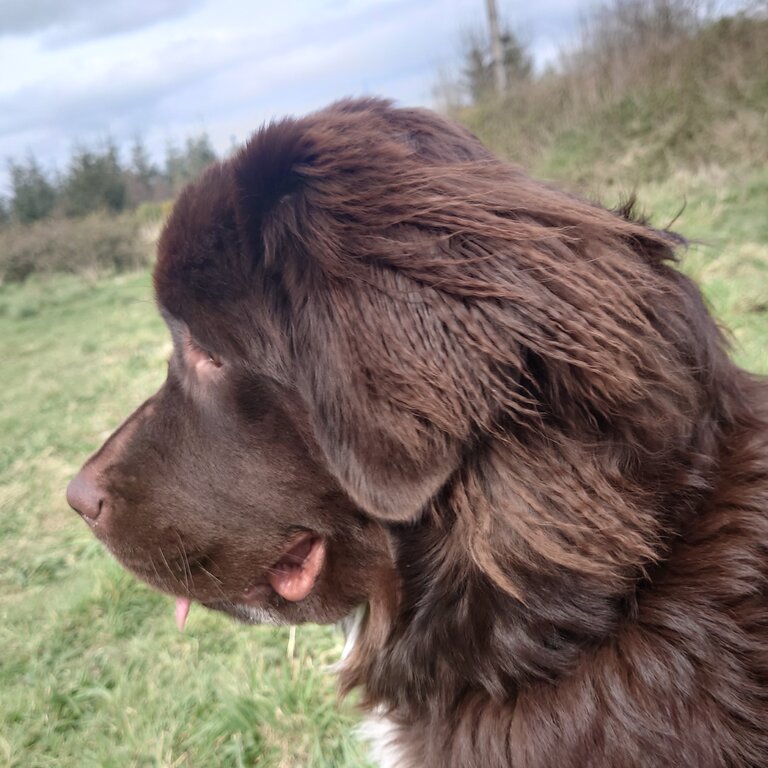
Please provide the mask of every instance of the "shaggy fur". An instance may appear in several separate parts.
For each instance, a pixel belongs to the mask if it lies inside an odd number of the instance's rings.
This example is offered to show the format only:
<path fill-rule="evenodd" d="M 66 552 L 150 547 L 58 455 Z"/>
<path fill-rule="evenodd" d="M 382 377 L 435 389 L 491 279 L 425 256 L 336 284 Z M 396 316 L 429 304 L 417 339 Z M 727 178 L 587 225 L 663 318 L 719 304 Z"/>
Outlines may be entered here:
<path fill-rule="evenodd" d="M 768 765 L 768 387 L 733 364 L 695 286 L 672 265 L 679 237 L 652 229 L 626 211 L 613 212 L 563 193 L 494 158 L 469 133 L 433 114 L 373 101 L 341 102 L 311 116 L 265 126 L 234 158 L 214 166 L 181 196 L 163 235 L 155 276 L 156 295 L 176 342 L 167 382 L 85 466 L 79 482 L 89 488 L 93 529 L 126 565 L 156 586 L 248 620 L 332 621 L 366 605 L 360 634 L 341 672 L 341 689 L 361 688 L 363 706 L 390 719 L 405 768 L 662 768 L 744 768 Z M 324 542 L 323 568 L 305 599 L 287 600 L 270 579 L 285 563 L 296 534 Z"/>

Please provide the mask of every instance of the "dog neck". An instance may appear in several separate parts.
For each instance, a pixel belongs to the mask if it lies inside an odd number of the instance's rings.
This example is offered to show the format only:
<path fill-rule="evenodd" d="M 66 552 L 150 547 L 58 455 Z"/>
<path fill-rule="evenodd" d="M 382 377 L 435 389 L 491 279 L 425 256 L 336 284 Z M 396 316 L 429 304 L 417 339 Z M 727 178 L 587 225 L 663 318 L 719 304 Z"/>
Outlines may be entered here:
<path fill-rule="evenodd" d="M 509 439 L 488 441 L 447 485 L 418 524 L 389 527 L 399 580 L 395 594 L 373 595 L 359 631 L 350 634 L 341 688 L 364 687 L 364 699 L 374 706 L 383 704 L 415 718 L 437 707 L 448 712 L 468 690 L 513 706 L 519 690 L 536 683 L 552 683 L 569 674 L 588 650 L 596 648 L 636 616 L 638 595 L 647 585 L 648 573 L 668 556 L 669 542 L 679 535 L 680 528 L 711 494 L 710 481 L 715 459 L 695 454 L 688 462 L 678 458 L 674 466 L 687 468 L 684 482 L 662 498 L 644 489 L 655 485 L 651 472 L 665 472 L 664 466 L 646 462 L 644 479 L 627 473 L 607 478 L 605 457 L 580 452 L 564 438 L 554 448 L 539 444 L 533 452 Z M 546 516 L 554 510 L 560 522 L 555 530 Z"/>
<path fill-rule="evenodd" d="M 574 577 L 570 584 L 552 581 L 523 604 L 483 577 L 467 558 L 449 573 L 434 552 L 434 533 L 427 522 L 408 531 L 397 531 L 399 572 L 404 575 L 401 604 L 395 608 L 379 594 L 372 599 L 342 675 L 342 686 L 361 685 L 364 704 L 379 722 L 385 717 L 386 743 L 404 751 L 400 766 L 505 766 L 521 762 L 540 768 L 556 765 L 634 765 L 647 755 L 649 765 L 721 765 L 723 757 L 698 729 L 704 705 L 714 723 L 739 731 L 728 747 L 734 765 L 758 765 L 768 746 L 764 731 L 764 697 L 753 682 L 766 672 L 764 658 L 744 651 L 765 622 L 763 603 L 756 597 L 767 583 L 764 543 L 768 538 L 765 504 L 768 494 L 768 411 L 738 419 L 723 447 L 719 471 L 722 480 L 699 507 L 695 520 L 670 543 L 664 558 L 622 594 Z M 602 740 L 612 745 L 605 753 L 593 751 Z M 739 719 L 732 719 L 731 702 L 738 702 Z M 535 744 L 539 758 L 530 762 L 530 744 Z M 654 738 L 657 728 L 665 728 L 666 739 Z M 422 556 L 429 566 L 415 569 Z M 713 688 L 721 691 L 721 698 L 711 698 Z"/>

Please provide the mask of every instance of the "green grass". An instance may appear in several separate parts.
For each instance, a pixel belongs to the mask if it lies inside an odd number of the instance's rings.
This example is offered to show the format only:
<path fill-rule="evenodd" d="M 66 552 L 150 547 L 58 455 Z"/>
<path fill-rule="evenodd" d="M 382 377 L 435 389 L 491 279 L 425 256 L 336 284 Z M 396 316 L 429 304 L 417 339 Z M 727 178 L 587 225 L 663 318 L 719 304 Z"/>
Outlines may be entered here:
<path fill-rule="evenodd" d="M 241 627 L 220 616 L 193 609 L 186 634 L 175 631 L 171 599 L 154 593 L 122 571 L 104 552 L 64 501 L 64 487 L 86 455 L 96 448 L 125 415 L 160 385 L 170 344 L 152 302 L 149 277 L 144 272 L 96 281 L 66 275 L 0 288 L 0 572 L 0 765 L 32 766 L 361 766 L 363 753 L 351 735 L 355 717 L 351 703 L 337 705 L 333 676 L 324 667 L 338 658 L 342 638 L 331 628 L 299 627 L 292 646 L 289 630 Z M 751 370 L 768 373 L 768 172 L 758 170 L 733 178 L 722 172 L 684 174 L 639 188 L 640 200 L 663 226 L 687 203 L 674 227 L 706 245 L 693 245 L 683 257 L 683 268 L 700 280 L 716 314 L 732 329 L 735 359 Z M 603 200 L 614 203 L 622 190 L 608 187 Z"/>
<path fill-rule="evenodd" d="M 363 752 L 350 736 L 354 722 L 352 704 L 337 706 L 333 676 L 324 668 L 338 659 L 342 639 L 332 628 L 298 627 L 292 646 L 288 629 L 241 627 L 219 615 L 193 609 L 185 635 L 175 630 L 172 601 L 137 582 L 114 563 L 64 501 L 67 480 L 126 414 L 161 384 L 170 344 L 152 302 L 149 277 L 142 273 L 92 283 L 69 275 L 0 288 L 1 401 L 0 406 L 0 766 L 361 766 Z"/>
<path fill-rule="evenodd" d="M 681 268 L 700 284 L 712 311 L 727 332 L 736 362 L 747 370 L 768 374 L 768 172 L 765 168 L 737 173 L 713 168 L 698 172 L 680 171 L 666 181 L 648 183 L 637 188 L 639 203 L 651 216 L 652 224 L 661 227 L 668 226 L 686 236 L 692 243 L 681 255 Z M 601 196 L 606 203 L 615 204 L 628 190 L 615 187 Z"/>

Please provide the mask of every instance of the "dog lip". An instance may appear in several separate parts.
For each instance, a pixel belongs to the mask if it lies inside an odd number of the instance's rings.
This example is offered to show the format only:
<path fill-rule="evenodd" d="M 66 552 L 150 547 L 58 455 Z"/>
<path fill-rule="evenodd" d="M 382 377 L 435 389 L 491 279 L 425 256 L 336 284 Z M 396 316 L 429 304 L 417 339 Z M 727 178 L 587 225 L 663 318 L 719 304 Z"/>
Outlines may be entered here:
<path fill-rule="evenodd" d="M 321 536 L 311 531 L 302 531 L 291 539 L 280 557 L 271 567 L 270 571 L 281 570 L 286 570 L 299 567 L 304 563 L 311 553 L 313 548 L 319 544 L 322 540 Z"/>
<path fill-rule="evenodd" d="M 241 604 L 259 607 L 263 607 L 267 600 L 277 593 L 271 581 L 270 574 L 284 573 L 301 569 L 316 547 L 323 543 L 323 537 L 311 531 L 304 530 L 292 537 L 284 548 L 283 552 L 259 579 L 246 589 L 238 600 Z"/>
<path fill-rule="evenodd" d="M 260 581 L 247 588 L 237 600 L 245 604 L 262 605 L 274 592 L 270 584 L 266 581 Z"/>
<path fill-rule="evenodd" d="M 205 567 L 210 559 L 205 551 L 189 551 L 172 558 L 165 556 L 160 558 L 163 567 L 150 567 L 151 560 L 136 557 L 133 551 L 122 551 L 116 547 L 108 546 L 125 567 L 156 589 L 171 596 L 175 602 L 175 621 L 179 630 L 184 631 L 192 603 L 196 602 L 211 610 L 223 610 L 231 614 L 239 605 L 241 611 L 250 608 L 266 609 L 274 599 L 280 599 L 270 580 L 270 574 L 300 570 L 315 549 L 323 544 L 325 537 L 313 531 L 304 529 L 293 533 L 271 566 L 260 573 L 248 587 L 236 589 L 218 590 L 220 597 L 216 599 L 197 577 L 205 573 L 210 579 L 211 575 Z"/>

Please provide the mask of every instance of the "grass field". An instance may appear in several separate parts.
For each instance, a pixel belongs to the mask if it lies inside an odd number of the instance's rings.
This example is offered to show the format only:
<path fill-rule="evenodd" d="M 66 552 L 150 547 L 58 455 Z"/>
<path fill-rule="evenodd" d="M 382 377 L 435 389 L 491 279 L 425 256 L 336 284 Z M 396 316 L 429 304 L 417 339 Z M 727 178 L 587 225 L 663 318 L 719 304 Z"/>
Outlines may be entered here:
<path fill-rule="evenodd" d="M 185 635 L 176 632 L 171 598 L 157 595 L 122 571 L 106 554 L 65 502 L 63 494 L 68 478 L 120 420 L 162 382 L 169 342 L 152 303 L 149 276 L 145 272 L 92 283 L 68 276 L 0 290 L 0 336 L 2 347 L 0 437 L 0 765 L 21 766 L 360 766 L 362 754 L 351 738 L 351 704 L 337 709 L 332 676 L 324 667 L 338 659 L 342 640 L 332 628 L 299 627 L 292 644 L 289 630 L 240 627 L 222 617 L 193 609 Z"/>
<path fill-rule="evenodd" d="M 362 751 L 351 736 L 355 717 L 352 703 L 337 705 L 332 674 L 324 668 L 338 658 L 342 638 L 331 628 L 299 627 L 292 638 L 289 630 L 239 627 L 225 618 L 193 609 L 186 634 L 175 631 L 171 599 L 155 594 L 119 569 L 65 504 L 64 487 L 79 465 L 118 422 L 161 383 L 170 344 L 152 303 L 149 275 L 139 273 L 91 282 L 67 275 L 0 289 L 0 590 L 0 765 L 30 768 L 37 766 L 362 766 Z M 639 199 L 663 226 L 686 204 L 674 227 L 691 238 L 705 241 L 683 254 L 682 267 L 701 282 L 717 316 L 731 329 L 736 359 L 750 370 L 768 372 L 768 174 L 758 170 L 736 176 L 713 170 L 642 187 Z M 620 190 L 605 190 L 604 201 L 615 202 Z"/>

